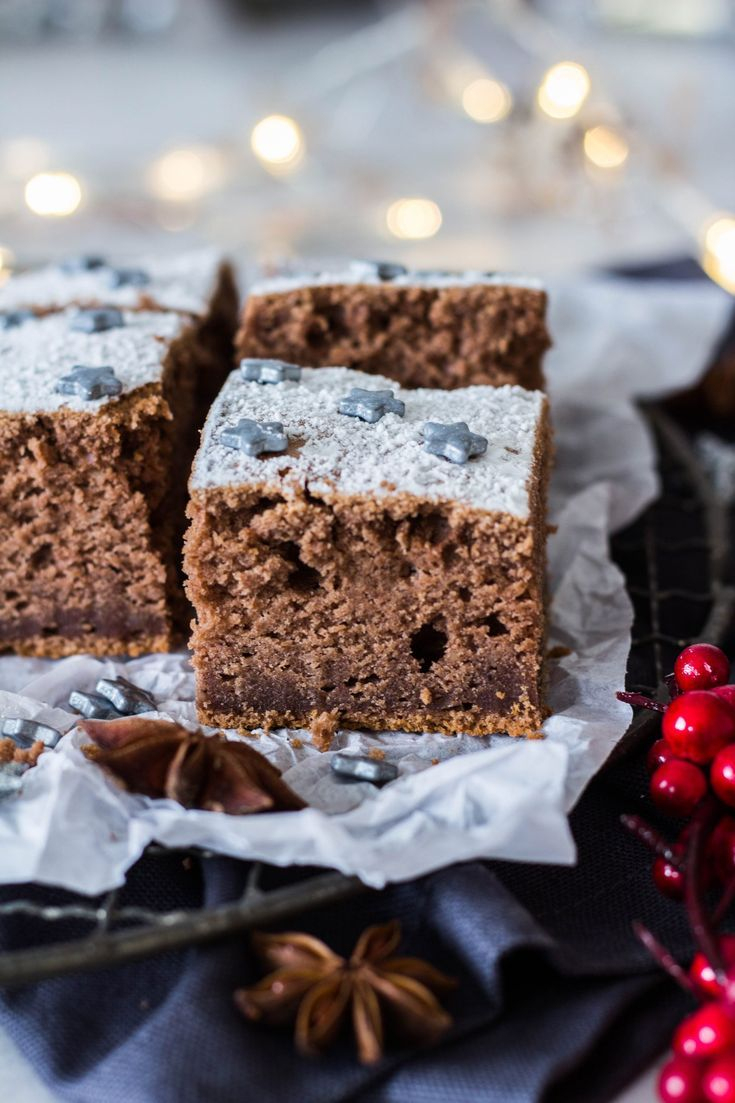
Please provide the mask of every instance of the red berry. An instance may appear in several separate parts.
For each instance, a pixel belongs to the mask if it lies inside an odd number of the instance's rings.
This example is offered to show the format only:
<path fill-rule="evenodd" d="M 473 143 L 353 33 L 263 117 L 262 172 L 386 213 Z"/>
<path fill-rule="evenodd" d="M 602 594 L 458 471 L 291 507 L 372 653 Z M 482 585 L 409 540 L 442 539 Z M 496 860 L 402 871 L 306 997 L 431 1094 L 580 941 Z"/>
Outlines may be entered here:
<path fill-rule="evenodd" d="M 683 872 L 676 866 L 672 864 L 662 857 L 657 857 L 653 863 L 652 872 L 653 881 L 658 891 L 671 899 L 678 900 L 683 898 L 685 880 Z"/>
<path fill-rule="evenodd" d="M 654 742 L 648 753 L 647 760 L 647 767 L 649 772 L 653 773 L 661 766 L 675 758 L 674 754 L 666 740 L 662 738 Z"/>
<path fill-rule="evenodd" d="M 657 768 L 651 780 L 650 787 L 651 797 L 658 808 L 673 816 L 685 817 L 690 815 L 705 795 L 707 791 L 707 782 L 701 769 L 690 762 L 674 759 Z M 731 748 L 726 748 L 721 755 Z"/>
<path fill-rule="evenodd" d="M 714 970 L 705 956 L 701 953 L 696 953 L 689 970 L 689 975 L 700 991 L 718 999 L 722 994 L 722 989 L 715 978 Z M 722 935 L 719 941 L 719 948 L 728 974 L 735 972 L 735 935 Z"/>
<path fill-rule="evenodd" d="M 722 685 L 728 681 L 730 670 L 730 663 L 724 652 L 716 646 L 705 643 L 698 643 L 685 648 L 675 661 L 675 673 L 677 684 L 682 691 L 703 690 Z"/>
<path fill-rule="evenodd" d="M 701 1087 L 702 1073 L 702 1066 L 696 1062 L 679 1057 L 674 1057 L 662 1068 L 658 1082 L 658 1094 L 662 1103 L 704 1103 L 704 1098 Z"/>
<path fill-rule="evenodd" d="M 719 1055 L 735 1046 L 735 1019 L 718 1003 L 708 1003 L 701 1007 L 681 1023 L 674 1036 L 673 1049 L 681 1056 L 705 1060 Z"/>
<path fill-rule="evenodd" d="M 735 744 L 730 744 L 718 752 L 712 764 L 710 772 L 710 779 L 712 787 L 719 798 L 728 805 L 735 806 Z"/>
<path fill-rule="evenodd" d="M 735 1055 L 729 1054 L 719 1058 L 706 1070 L 702 1079 L 702 1086 L 705 1098 L 712 1103 L 735 1103 Z"/>
<path fill-rule="evenodd" d="M 723 700 L 712 692 L 693 690 L 676 698 L 669 704 L 663 717 L 662 731 L 675 756 L 703 764 L 711 761 L 720 749 L 735 739 L 735 711 Z"/>
<path fill-rule="evenodd" d="M 719 697 L 727 702 L 731 707 L 735 708 L 735 684 L 728 684 L 714 687 L 710 690 Z"/>

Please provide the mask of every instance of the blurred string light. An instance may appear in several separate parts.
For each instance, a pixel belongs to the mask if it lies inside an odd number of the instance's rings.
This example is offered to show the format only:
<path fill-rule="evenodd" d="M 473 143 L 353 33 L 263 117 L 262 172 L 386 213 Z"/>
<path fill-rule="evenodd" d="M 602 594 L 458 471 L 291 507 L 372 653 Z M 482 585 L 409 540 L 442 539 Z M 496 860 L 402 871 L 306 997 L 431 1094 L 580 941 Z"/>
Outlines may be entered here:
<path fill-rule="evenodd" d="M 468 116 L 478 123 L 488 124 L 502 121 L 510 114 L 513 102 L 510 90 L 505 84 L 491 77 L 479 77 L 470 81 L 465 87 L 461 96 L 462 107 Z"/>
<path fill-rule="evenodd" d="M 199 199 L 220 186 L 224 179 L 225 169 L 224 158 L 219 151 L 211 147 L 201 146 L 197 147 L 173 149 L 165 153 L 154 161 L 149 168 L 147 175 L 148 185 L 153 195 L 160 199 L 176 202 L 188 202 Z"/>
<path fill-rule="evenodd" d="M 420 197 L 407 197 L 398 199 L 391 203 L 386 212 L 385 221 L 390 234 L 400 239 L 417 240 L 430 238 L 438 232 L 442 223 L 442 215 L 439 206 L 431 199 Z"/>
<path fill-rule="evenodd" d="M 718 214 L 705 225 L 703 235 L 701 263 L 708 275 L 729 292 L 735 294 L 735 217 L 731 214 Z"/>
<path fill-rule="evenodd" d="M 40 172 L 31 177 L 26 184 L 24 195 L 26 204 L 33 213 L 46 217 L 64 217 L 75 213 L 82 200 L 82 188 L 78 179 L 69 172 Z"/>
<path fill-rule="evenodd" d="M 10 277 L 15 258 L 13 253 L 8 247 L 0 246 L 0 286 Z"/>
<path fill-rule="evenodd" d="M 284 115 L 274 114 L 261 119 L 253 128 L 250 137 L 250 142 L 253 153 L 269 171 L 277 173 L 288 173 L 299 165 L 304 156 L 305 144 L 302 132 L 298 124 L 294 119 Z"/>
<path fill-rule="evenodd" d="M 581 64 L 571 61 L 563 61 L 554 65 L 545 73 L 537 92 L 536 101 L 541 112 L 554 119 L 569 119 L 578 114 L 590 92 L 591 82 L 588 72 Z"/>
<path fill-rule="evenodd" d="M 629 157 L 629 145 L 623 134 L 618 130 L 606 125 L 598 125 L 588 129 L 585 133 L 583 139 L 583 148 L 586 157 L 591 164 L 598 168 L 608 170 L 617 169 L 623 166 Z"/>

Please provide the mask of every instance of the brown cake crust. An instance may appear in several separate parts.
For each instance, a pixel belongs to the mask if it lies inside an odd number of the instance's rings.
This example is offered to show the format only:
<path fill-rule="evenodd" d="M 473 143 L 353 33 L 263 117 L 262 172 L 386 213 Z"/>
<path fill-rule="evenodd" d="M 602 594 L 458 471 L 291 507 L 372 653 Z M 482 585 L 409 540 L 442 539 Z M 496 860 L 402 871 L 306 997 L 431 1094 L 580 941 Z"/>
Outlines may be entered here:
<path fill-rule="evenodd" d="M 406 493 L 385 497 L 302 494 L 285 498 L 278 487 L 226 486 L 194 491 L 190 503 L 185 555 L 188 594 L 198 614 L 192 637 L 199 717 L 207 723 L 246 731 L 257 726 L 312 726 L 325 712 L 337 715 L 340 726 L 378 730 L 437 731 L 449 733 L 537 735 L 544 718 L 543 663 L 545 648 L 545 499 L 549 457 L 548 422 L 545 412 L 537 437 L 529 518 L 486 512 L 454 502 L 424 501 Z"/>
<path fill-rule="evenodd" d="M 481 284 L 435 288 L 423 286 L 399 286 L 388 284 L 309 285 L 286 291 L 249 296 L 235 346 L 238 356 L 277 358 L 310 367 L 340 365 L 391 377 L 407 387 L 433 387 L 449 389 L 475 384 L 517 384 L 532 390 L 544 389 L 542 357 L 550 342 L 545 322 L 547 296 L 543 291 L 525 287 Z"/>

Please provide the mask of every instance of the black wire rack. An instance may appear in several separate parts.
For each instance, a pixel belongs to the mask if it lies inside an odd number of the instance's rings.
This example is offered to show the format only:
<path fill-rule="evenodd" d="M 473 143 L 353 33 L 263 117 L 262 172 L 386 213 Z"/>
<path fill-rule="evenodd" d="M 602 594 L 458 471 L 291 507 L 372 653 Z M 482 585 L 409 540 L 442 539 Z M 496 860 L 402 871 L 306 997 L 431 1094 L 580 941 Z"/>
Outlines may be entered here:
<path fill-rule="evenodd" d="M 636 613 L 626 688 L 665 699 L 665 679 L 680 648 L 697 639 L 724 642 L 735 603 L 735 591 L 728 576 L 731 519 L 727 503 L 718 497 L 704 473 L 690 438 L 661 408 L 651 406 L 643 409 L 657 444 L 662 492 L 656 502 L 631 526 L 612 540 L 613 557 L 623 572 Z M 0 986 L 20 985 L 62 975 L 118 965 L 147 956 L 210 941 L 248 929 L 292 919 L 303 912 L 340 901 L 368 889 L 356 878 L 322 870 L 278 871 L 259 863 L 251 864 L 243 893 L 224 904 L 173 908 L 169 900 L 159 910 L 127 905 L 125 886 L 96 899 L 31 885 L 13 886 L 0 890 L 0 920 L 5 928 L 14 922 L 23 926 L 22 948 L 0 951 Z M 176 851 L 152 845 L 137 865 L 176 861 L 191 869 L 216 859 L 213 854 L 192 850 Z M 637 715 L 612 757 L 618 759 L 651 735 L 658 719 L 644 710 Z M 39 932 L 36 944 L 28 946 L 30 929 Z M 133 866 L 128 881 L 137 875 Z"/>

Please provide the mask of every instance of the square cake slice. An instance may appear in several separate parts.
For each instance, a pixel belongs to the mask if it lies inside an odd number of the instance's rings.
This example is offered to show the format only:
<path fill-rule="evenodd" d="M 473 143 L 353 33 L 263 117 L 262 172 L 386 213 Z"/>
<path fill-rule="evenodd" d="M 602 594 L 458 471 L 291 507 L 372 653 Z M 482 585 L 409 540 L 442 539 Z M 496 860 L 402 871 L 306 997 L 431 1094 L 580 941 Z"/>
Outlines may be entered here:
<path fill-rule="evenodd" d="M 250 288 L 237 341 L 238 356 L 276 358 L 316 368 L 338 363 L 367 372 L 389 376 L 405 387 L 455 388 L 478 384 L 497 385 L 516 384 L 529 389 L 543 389 L 542 357 L 550 342 L 545 321 L 547 295 L 535 279 L 477 272 L 454 273 L 408 271 L 400 265 L 356 262 L 342 272 L 286 274 L 255 282 Z"/>
<path fill-rule="evenodd" d="M 178 313 L 72 309 L 38 318 L 24 318 L 0 331 L 0 526 L 3 550 L 0 560 L 0 650 L 11 649 L 21 654 L 54 657 L 82 652 L 132 655 L 171 648 L 177 612 L 185 604 L 180 579 L 180 549 L 184 520 L 186 480 L 196 442 L 197 417 L 195 391 L 202 355 L 185 317 Z"/>
<path fill-rule="evenodd" d="M 25 311 L 43 315 L 75 306 L 83 308 L 114 307 L 125 310 L 160 311 L 184 315 L 192 329 L 192 338 L 199 344 L 200 376 L 198 386 L 200 401 L 208 407 L 219 390 L 232 367 L 234 338 L 239 307 L 239 297 L 231 265 L 214 249 L 202 249 L 179 255 L 115 260 L 97 255 L 76 256 L 42 268 L 13 275 L 0 289 L 0 329 L 4 318 Z"/>
<path fill-rule="evenodd" d="M 344 368 L 298 369 L 282 364 L 283 382 L 257 382 L 279 376 L 274 365 L 250 365 L 231 375 L 208 417 L 190 480 L 189 529 L 185 544 L 186 588 L 197 615 L 192 642 L 200 718 L 215 725 L 244 730 L 259 726 L 307 726 L 326 713 L 340 726 L 368 729 L 537 735 L 544 717 L 542 669 L 545 643 L 545 506 L 550 447 L 546 396 L 515 386 L 404 390 L 387 380 Z"/>

